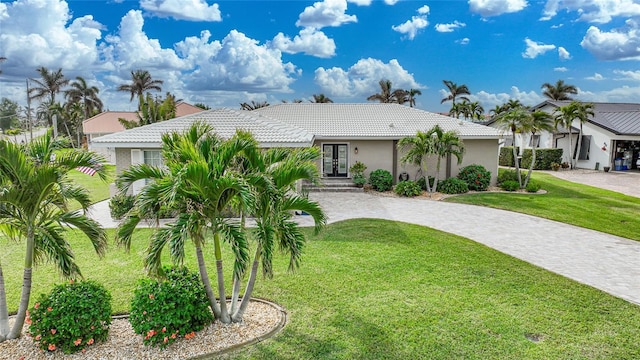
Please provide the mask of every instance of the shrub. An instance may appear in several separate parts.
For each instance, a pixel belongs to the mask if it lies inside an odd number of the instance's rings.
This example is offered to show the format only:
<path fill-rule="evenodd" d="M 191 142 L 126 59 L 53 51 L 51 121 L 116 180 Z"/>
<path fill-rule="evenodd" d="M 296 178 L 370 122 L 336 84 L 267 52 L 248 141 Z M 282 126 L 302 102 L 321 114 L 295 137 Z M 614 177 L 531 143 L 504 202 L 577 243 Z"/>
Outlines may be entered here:
<path fill-rule="evenodd" d="M 356 161 L 349 169 L 350 172 L 352 176 L 361 175 L 363 175 L 365 170 L 367 169 L 367 166 L 363 163 L 359 161 Z"/>
<path fill-rule="evenodd" d="M 513 146 L 504 146 L 500 148 L 499 159 L 499 165 L 502 166 L 514 167 L 515 165 L 513 155 Z M 516 152 L 518 152 L 520 148 L 516 148 Z"/>
<path fill-rule="evenodd" d="M 466 182 L 468 186 L 469 190 L 482 191 L 486 191 L 490 183 L 491 179 L 491 173 L 487 170 L 481 165 L 473 164 L 465 167 L 461 169 L 458 175 L 458 178 Z"/>
<path fill-rule="evenodd" d="M 73 282 L 62 285 L 56 285 L 48 296 L 42 293 L 28 313 L 27 325 L 30 323 L 29 333 L 39 348 L 46 351 L 54 351 L 59 349 L 68 354 L 82 350 L 95 343 L 106 340 L 111 320 L 111 296 L 103 286 L 92 281 Z"/>
<path fill-rule="evenodd" d="M 213 315 L 209 309 L 209 305 L 204 288 L 198 274 L 191 272 L 186 268 L 165 268 L 166 280 L 141 279 L 138 286 L 134 292 L 129 320 L 135 332 L 144 336 L 144 344 L 163 348 L 175 341 L 179 336 L 188 337 L 213 321 Z"/>
<path fill-rule="evenodd" d="M 416 182 L 421 188 L 421 189 L 426 191 L 427 189 L 426 184 L 425 177 L 421 177 L 421 178 L 416 181 Z M 429 176 L 429 183 L 431 187 L 433 186 L 435 178 L 431 176 Z"/>
<path fill-rule="evenodd" d="M 118 220 L 122 218 L 134 205 L 135 198 L 133 195 L 121 194 L 117 194 L 111 198 L 109 203 L 110 213 L 112 218 Z"/>
<path fill-rule="evenodd" d="M 449 178 L 444 180 L 438 184 L 438 191 L 445 194 L 460 194 L 468 192 L 469 190 L 467 183 L 460 179 L 456 178 Z"/>
<path fill-rule="evenodd" d="M 354 175 L 352 178 L 353 183 L 357 185 L 358 187 L 362 187 L 365 185 L 367 181 L 364 175 Z"/>
<path fill-rule="evenodd" d="M 503 182 L 508 181 L 518 181 L 517 174 L 518 173 L 514 170 L 500 170 L 498 175 L 497 182 L 499 187 Z M 523 179 L 524 180 L 527 174 L 527 171 L 522 171 L 522 169 L 520 173 L 521 175 L 521 179 Z"/>
<path fill-rule="evenodd" d="M 516 181 L 510 180 L 506 180 L 508 181 L 504 181 L 500 186 L 503 190 L 508 191 L 515 191 L 519 189 L 519 183 Z"/>
<path fill-rule="evenodd" d="M 370 173 L 369 182 L 375 190 L 382 192 L 392 189 L 393 178 L 390 172 L 386 170 L 382 169 L 378 169 Z"/>
<path fill-rule="evenodd" d="M 394 191 L 399 195 L 408 197 L 412 197 L 420 195 L 422 191 L 421 187 L 414 181 L 400 181 L 395 187 Z"/>
<path fill-rule="evenodd" d="M 526 191 L 532 193 L 534 193 L 540 190 L 541 187 L 539 183 L 531 181 L 527 184 L 526 189 Z"/>
<path fill-rule="evenodd" d="M 563 150 L 554 148 L 552 149 L 536 149 L 536 161 L 534 165 L 533 169 L 538 170 L 548 170 L 552 169 L 552 163 L 560 163 L 561 161 Z M 521 161 L 522 168 L 529 168 L 532 158 L 532 149 L 524 149 Z"/>

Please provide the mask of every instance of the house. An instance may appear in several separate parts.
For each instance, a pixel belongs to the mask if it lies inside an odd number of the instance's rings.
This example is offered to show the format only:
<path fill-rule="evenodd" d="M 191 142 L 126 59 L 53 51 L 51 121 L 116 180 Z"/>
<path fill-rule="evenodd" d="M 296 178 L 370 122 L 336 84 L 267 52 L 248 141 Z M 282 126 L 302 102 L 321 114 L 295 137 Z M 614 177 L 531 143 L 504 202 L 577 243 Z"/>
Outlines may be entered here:
<path fill-rule="evenodd" d="M 101 154 L 106 157 L 107 161 L 111 163 L 115 163 L 115 153 L 113 148 L 107 148 L 101 147 L 95 148 L 93 145 L 93 139 L 108 134 L 120 132 L 125 130 L 125 128 L 118 119 L 122 118 L 129 121 L 138 121 L 138 116 L 136 112 L 105 111 L 90 118 L 83 121 L 83 133 L 85 134 L 88 148 Z M 203 111 L 202 109 L 184 102 L 178 102 L 176 106 L 176 117 L 183 116 Z"/>
<path fill-rule="evenodd" d="M 576 164 L 577 168 L 594 169 L 602 169 L 609 166 L 612 170 L 634 170 L 639 168 L 637 164 L 640 151 L 640 103 L 603 103 L 595 102 L 594 107 L 594 116 L 583 123 L 582 146 L 578 149 L 580 125 L 578 121 L 574 121 L 571 131 L 572 135 L 571 143 L 573 147 L 572 153 L 576 158 Z M 540 135 L 546 140 L 540 142 L 540 147 L 555 148 L 560 148 L 564 149 L 563 161 L 569 162 L 569 131 L 565 129 L 560 129 L 552 134 L 547 132 Z M 541 110 L 552 114 L 557 108 L 567 105 L 569 101 L 555 101 L 547 100 L 535 106 L 531 110 Z"/>
<path fill-rule="evenodd" d="M 481 164 L 491 172 L 494 185 L 496 180 L 498 165 L 498 142 L 500 135 L 496 129 L 397 104 L 339 104 L 285 103 L 249 111 L 220 108 L 189 115 L 112 134 L 93 139 L 92 144 L 96 147 L 110 147 L 115 149 L 116 170 L 119 174 L 133 163 L 161 164 L 160 150 L 162 133 L 185 130 L 196 121 L 209 123 L 222 138 L 229 137 L 238 129 L 250 131 L 262 147 L 299 147 L 318 146 L 323 154 L 318 166 L 323 178 L 350 177 L 349 167 L 357 161 L 363 162 L 368 168 L 366 174 L 377 169 L 387 169 L 396 180 L 402 172 L 407 172 L 412 180 L 418 176 L 418 168 L 401 163 L 402 152 L 397 149 L 398 140 L 439 125 L 444 131 L 455 130 L 465 143 L 466 153 L 460 166 L 452 158 L 443 162 L 440 177 L 456 176 L 460 168 L 470 164 Z M 429 165 L 430 172 L 435 166 L 435 158 Z"/>

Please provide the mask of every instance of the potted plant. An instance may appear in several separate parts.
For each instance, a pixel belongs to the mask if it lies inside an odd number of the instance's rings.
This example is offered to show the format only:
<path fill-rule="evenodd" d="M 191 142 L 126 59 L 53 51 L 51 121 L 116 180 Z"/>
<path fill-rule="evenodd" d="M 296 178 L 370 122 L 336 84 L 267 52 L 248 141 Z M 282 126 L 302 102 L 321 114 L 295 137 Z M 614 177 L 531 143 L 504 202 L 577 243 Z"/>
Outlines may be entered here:
<path fill-rule="evenodd" d="M 363 163 L 359 161 L 356 161 L 349 169 L 352 179 L 352 180 L 355 185 L 362 188 L 367 181 L 364 175 L 364 172 L 367 168 L 367 166 Z"/>
<path fill-rule="evenodd" d="M 553 162 L 550 165 L 552 170 L 557 171 L 558 171 L 561 166 L 559 163 Z"/>

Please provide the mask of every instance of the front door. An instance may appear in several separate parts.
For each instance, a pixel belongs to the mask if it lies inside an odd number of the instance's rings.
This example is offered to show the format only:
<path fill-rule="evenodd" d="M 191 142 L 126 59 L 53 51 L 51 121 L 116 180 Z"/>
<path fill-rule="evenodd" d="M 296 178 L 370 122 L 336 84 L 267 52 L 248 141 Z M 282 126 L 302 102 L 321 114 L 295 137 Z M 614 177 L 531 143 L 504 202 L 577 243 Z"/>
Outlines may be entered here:
<path fill-rule="evenodd" d="M 323 175 L 326 177 L 347 177 L 348 172 L 347 169 L 347 160 L 348 146 L 345 144 L 323 144 Z"/>

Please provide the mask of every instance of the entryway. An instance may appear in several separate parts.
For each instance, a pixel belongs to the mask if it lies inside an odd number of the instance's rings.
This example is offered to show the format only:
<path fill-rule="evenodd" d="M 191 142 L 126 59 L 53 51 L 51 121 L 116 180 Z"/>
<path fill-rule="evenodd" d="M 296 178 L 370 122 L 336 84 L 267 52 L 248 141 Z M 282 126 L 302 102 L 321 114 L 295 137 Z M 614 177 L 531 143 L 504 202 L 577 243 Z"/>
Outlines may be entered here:
<path fill-rule="evenodd" d="M 322 172 L 324 177 L 348 177 L 348 144 L 323 144 L 322 148 L 323 152 L 323 168 Z"/>

